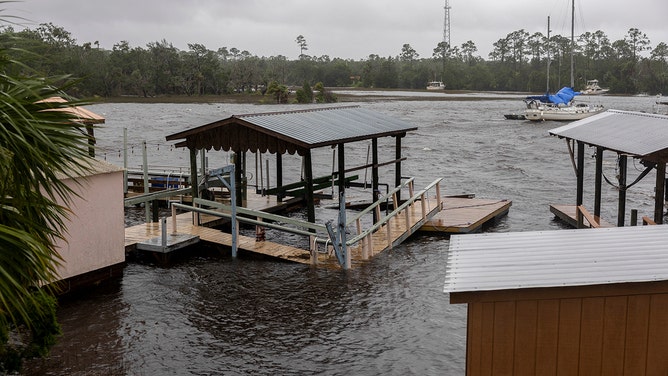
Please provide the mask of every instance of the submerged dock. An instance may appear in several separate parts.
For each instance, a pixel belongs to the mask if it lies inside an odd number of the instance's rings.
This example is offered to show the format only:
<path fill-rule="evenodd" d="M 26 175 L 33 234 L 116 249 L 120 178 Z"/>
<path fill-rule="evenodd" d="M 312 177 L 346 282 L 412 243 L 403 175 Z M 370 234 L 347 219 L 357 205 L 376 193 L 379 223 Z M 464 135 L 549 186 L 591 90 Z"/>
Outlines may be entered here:
<path fill-rule="evenodd" d="M 436 231 L 446 233 L 461 233 L 476 232 L 507 213 L 512 202 L 504 200 L 490 200 L 455 197 L 445 197 L 440 201 L 426 197 L 406 206 L 369 236 L 349 247 L 351 266 L 358 266 L 365 263 L 374 256 L 393 248 L 418 231 Z M 200 215 L 200 225 L 194 225 L 194 213 L 188 212 L 179 214 L 167 220 L 142 224 L 126 228 L 125 242 L 126 252 L 137 250 L 151 252 L 161 259 L 167 260 L 171 252 L 199 242 L 206 242 L 226 248 L 232 248 L 233 238 L 231 233 L 210 227 L 220 224 L 220 218 L 209 215 Z M 240 234 L 237 238 L 237 248 L 241 253 L 255 254 L 286 261 L 335 268 L 340 267 L 331 245 L 310 250 Z M 264 197 L 258 196 L 246 202 L 257 210 L 275 211 L 286 205 L 268 196 Z"/>

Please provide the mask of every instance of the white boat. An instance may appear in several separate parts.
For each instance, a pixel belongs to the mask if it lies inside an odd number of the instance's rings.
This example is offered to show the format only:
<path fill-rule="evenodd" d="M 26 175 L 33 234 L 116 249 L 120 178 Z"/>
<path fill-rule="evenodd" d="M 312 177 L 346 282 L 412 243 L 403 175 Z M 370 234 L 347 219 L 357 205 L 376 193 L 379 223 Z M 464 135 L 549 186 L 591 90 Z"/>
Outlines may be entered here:
<path fill-rule="evenodd" d="M 573 121 L 582 119 L 604 111 L 604 107 L 599 105 L 590 105 L 585 103 L 569 104 L 563 104 L 545 103 L 534 100 L 532 101 L 527 101 L 527 108 L 525 111 L 525 116 L 527 120 L 536 121 Z"/>
<path fill-rule="evenodd" d="M 587 81 L 585 89 L 580 92 L 584 95 L 595 95 L 604 94 L 608 92 L 610 90 L 607 88 L 601 88 L 599 85 L 599 81 L 595 79 Z"/>
<path fill-rule="evenodd" d="M 429 82 L 426 88 L 428 90 L 444 90 L 445 88 L 445 84 L 441 81 L 433 81 Z"/>
<path fill-rule="evenodd" d="M 570 87 L 565 87 L 560 90 L 554 95 L 547 93 L 541 96 L 530 96 L 525 98 L 526 107 L 525 114 L 526 119 L 533 121 L 543 121 L 547 120 L 562 121 L 570 121 L 579 120 L 599 113 L 604 111 L 604 107 L 600 105 L 591 105 L 584 103 L 575 103 L 574 96 L 582 94 L 573 90 L 574 82 L 574 57 L 573 52 L 571 49 L 570 80 Z M 572 0 L 572 19 L 574 19 L 575 9 L 575 0 Z M 574 45 L 574 30 L 572 26 L 571 31 L 571 46 Z M 549 17 L 548 19 L 548 40 L 549 38 Z M 548 78 L 549 76 L 549 57 L 548 59 Z"/>

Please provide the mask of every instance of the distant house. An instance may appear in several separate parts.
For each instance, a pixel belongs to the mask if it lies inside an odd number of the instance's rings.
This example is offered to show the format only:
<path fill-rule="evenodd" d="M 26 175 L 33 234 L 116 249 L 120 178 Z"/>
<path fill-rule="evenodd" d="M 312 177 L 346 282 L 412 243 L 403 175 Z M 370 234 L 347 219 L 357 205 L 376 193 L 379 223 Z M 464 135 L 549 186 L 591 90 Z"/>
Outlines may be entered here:
<path fill-rule="evenodd" d="M 67 228 L 66 241 L 57 240 L 56 249 L 63 259 L 62 265 L 58 267 L 58 274 L 66 292 L 71 288 L 92 284 L 119 274 L 125 262 L 124 234 L 124 200 L 123 169 L 103 161 L 94 160 L 91 171 L 87 174 L 74 179 L 62 180 L 80 197 L 72 196 L 72 203 L 68 206 L 71 211 L 69 220 L 66 224 Z"/>
<path fill-rule="evenodd" d="M 447 260 L 445 289 L 452 304 L 468 304 L 466 367 L 466 375 L 667 375 L 668 371 L 668 257 L 665 244 L 668 234 L 668 225 L 532 232 L 496 233 L 452 236 Z"/>

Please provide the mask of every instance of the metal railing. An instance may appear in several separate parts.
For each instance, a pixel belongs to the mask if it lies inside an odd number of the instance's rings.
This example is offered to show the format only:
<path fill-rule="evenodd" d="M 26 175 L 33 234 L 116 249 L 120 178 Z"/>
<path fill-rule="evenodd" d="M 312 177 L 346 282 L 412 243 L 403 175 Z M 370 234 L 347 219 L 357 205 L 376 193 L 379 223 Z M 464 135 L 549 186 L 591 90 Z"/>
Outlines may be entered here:
<path fill-rule="evenodd" d="M 381 197 L 369 206 L 355 215 L 346 223 L 346 227 L 355 223 L 357 228 L 357 235 L 345 241 L 346 246 L 352 246 L 362 240 L 362 259 L 368 259 L 372 254 L 373 247 L 371 235 L 385 225 L 388 233 L 388 246 L 392 247 L 392 242 L 390 221 L 403 212 L 405 213 L 406 231 L 410 231 L 409 213 L 407 209 L 417 201 L 421 200 L 421 222 L 426 221 L 430 212 L 442 210 L 442 202 L 440 192 L 440 183 L 442 178 L 437 179 L 421 190 L 415 193 L 413 189 L 413 177 Z M 236 206 L 236 219 L 231 216 L 232 207 L 218 202 L 195 198 L 193 202 L 193 206 L 175 203 L 172 204 L 172 232 L 177 233 L 176 209 L 193 212 L 198 214 L 194 221 L 196 227 L 200 222 L 199 214 L 209 215 L 221 218 L 225 218 L 252 225 L 270 228 L 285 232 L 309 237 L 309 248 L 312 263 L 317 263 L 317 253 L 330 253 L 328 246 L 332 244 L 332 240 L 328 234 L 326 226 L 270 213 Z M 363 231 L 361 219 L 364 215 L 369 214 L 372 210 L 376 211 L 377 220 L 367 229 Z M 391 196 L 394 203 L 393 211 L 382 217 L 380 215 L 380 205 L 387 201 Z M 410 197 L 401 204 L 398 204 L 397 194 L 401 189 L 409 187 Z M 426 196 L 431 189 L 435 189 L 436 204 L 435 208 L 428 208 L 428 200 Z M 325 245 L 325 252 L 319 252 L 317 244 Z M 200 206 L 207 206 L 216 210 L 208 209 Z"/>

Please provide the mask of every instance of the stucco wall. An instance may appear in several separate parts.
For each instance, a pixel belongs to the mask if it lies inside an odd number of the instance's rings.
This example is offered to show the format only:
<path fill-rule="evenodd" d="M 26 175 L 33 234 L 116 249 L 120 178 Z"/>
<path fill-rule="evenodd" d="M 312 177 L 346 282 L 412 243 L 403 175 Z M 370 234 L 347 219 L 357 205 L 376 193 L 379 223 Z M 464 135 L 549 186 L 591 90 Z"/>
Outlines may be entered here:
<path fill-rule="evenodd" d="M 123 174 L 122 170 L 106 172 L 76 179 L 82 184 L 78 186 L 71 178 L 63 181 L 82 197 L 73 197 L 73 203 L 69 206 L 72 211 L 69 220 L 66 224 L 68 229 L 67 242 L 57 241 L 57 250 L 64 260 L 58 270 L 61 279 L 65 279 L 120 263 L 125 262 L 124 235 Z"/>

